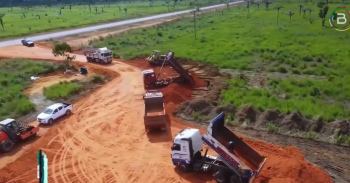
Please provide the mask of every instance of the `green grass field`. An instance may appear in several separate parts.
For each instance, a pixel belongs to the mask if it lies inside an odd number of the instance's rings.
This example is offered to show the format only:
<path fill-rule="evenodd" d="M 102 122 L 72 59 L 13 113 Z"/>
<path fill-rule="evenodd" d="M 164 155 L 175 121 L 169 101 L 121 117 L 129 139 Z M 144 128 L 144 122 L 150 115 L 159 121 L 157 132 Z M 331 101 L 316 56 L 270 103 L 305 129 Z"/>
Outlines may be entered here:
<path fill-rule="evenodd" d="M 197 16 L 197 39 L 194 38 L 193 18 L 187 19 L 152 28 L 131 31 L 123 35 L 111 36 L 103 42 L 95 40 L 93 46 L 106 46 L 125 59 L 149 55 L 153 49 L 166 51 L 170 49 L 174 51 L 176 57 L 186 58 L 197 61 L 208 62 L 218 67 L 232 69 L 236 72 L 246 73 L 248 71 L 256 72 L 257 68 L 263 68 L 269 85 L 262 88 L 252 86 L 244 81 L 234 79 L 230 81 L 231 88 L 222 92 L 223 101 L 240 106 L 247 104 L 251 104 L 263 110 L 269 108 L 275 108 L 287 113 L 298 108 L 305 116 L 311 117 L 321 116 L 329 121 L 337 119 L 350 117 L 348 104 L 350 97 L 349 91 L 350 87 L 350 78 L 347 73 L 350 69 L 350 64 L 348 60 L 350 52 L 349 32 L 339 32 L 329 26 L 328 18 L 324 28 L 321 24 L 321 20 L 318 16 L 319 9 L 316 4 L 302 2 L 305 8 L 310 8 L 314 11 L 299 14 L 299 2 L 273 2 L 267 11 L 262 3 L 258 11 L 257 5 L 251 5 L 248 19 L 246 5 L 239 7 L 233 7 L 228 10 Z M 341 4 L 329 4 L 330 8 L 327 17 L 330 17 L 330 13 Z M 275 7 L 279 5 L 285 6 L 279 12 L 279 22 L 277 25 L 277 11 Z M 288 10 L 294 12 L 290 23 L 290 18 L 287 14 Z"/>
<path fill-rule="evenodd" d="M 34 110 L 36 106 L 29 101 L 28 97 L 21 92 L 26 89 L 31 83 L 30 76 L 35 76 L 52 72 L 58 69 L 58 65 L 51 63 L 39 62 L 22 59 L 12 59 L 10 60 L 2 60 L 0 63 L 0 120 L 4 119 L 9 117 L 14 118 L 24 115 Z"/>
<path fill-rule="evenodd" d="M 148 16 L 149 15 L 194 8 L 195 4 L 205 5 L 218 3 L 220 0 L 192 0 L 188 1 L 179 1 L 175 7 L 172 6 L 173 1 L 170 1 L 170 6 L 164 1 L 154 1 L 151 7 L 149 1 L 137 1 L 108 4 L 99 4 L 91 5 L 91 13 L 90 10 L 89 5 L 72 5 L 70 10 L 70 5 L 42 6 L 36 6 L 28 9 L 24 9 L 20 7 L 6 8 L 0 8 L 0 13 L 6 14 L 3 18 L 4 26 L 4 30 L 0 28 L 0 39 L 22 36 L 46 31 L 70 28 L 86 25 L 96 24 L 114 21 Z M 124 8 L 127 8 L 127 14 L 125 13 Z"/>
<path fill-rule="evenodd" d="M 44 96 L 48 99 L 53 100 L 57 99 L 66 98 L 72 95 L 79 93 L 83 87 L 81 84 L 69 82 L 68 81 L 64 81 L 46 88 L 44 88 Z"/>

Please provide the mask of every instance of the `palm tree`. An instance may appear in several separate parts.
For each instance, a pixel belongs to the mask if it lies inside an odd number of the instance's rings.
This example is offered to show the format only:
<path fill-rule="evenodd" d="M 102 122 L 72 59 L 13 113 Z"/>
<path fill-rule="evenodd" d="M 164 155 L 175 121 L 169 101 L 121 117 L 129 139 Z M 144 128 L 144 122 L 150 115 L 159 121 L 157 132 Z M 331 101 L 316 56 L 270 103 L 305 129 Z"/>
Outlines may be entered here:
<path fill-rule="evenodd" d="M 294 14 L 294 13 L 290 11 L 286 14 L 290 17 L 290 24 L 291 22 L 291 18 Z"/>
<path fill-rule="evenodd" d="M 273 3 L 272 2 L 266 1 L 265 0 L 266 13 L 269 8 L 269 5 Z"/>
<path fill-rule="evenodd" d="M 315 11 L 309 8 L 306 10 L 309 11 L 309 19 L 311 15 L 312 10 L 313 11 Z"/>
<path fill-rule="evenodd" d="M 303 13 L 303 17 L 305 17 L 306 10 L 307 11 L 309 10 L 304 8 L 302 9 Z"/>
<path fill-rule="evenodd" d="M 174 0 L 174 10 L 176 6 L 176 5 L 178 1 L 179 0 Z"/>
<path fill-rule="evenodd" d="M 299 4 L 299 13 L 301 16 L 301 10 L 302 12 L 303 5 Z"/>
<path fill-rule="evenodd" d="M 195 37 L 196 39 L 196 15 L 200 10 L 200 9 L 197 5 L 196 9 L 191 12 L 193 14 L 194 24 L 193 23 Z"/>
<path fill-rule="evenodd" d="M 127 16 L 127 13 L 128 9 L 126 8 L 124 8 L 124 11 Z"/>
<path fill-rule="evenodd" d="M 3 18 L 5 15 L 6 14 L 0 13 L 0 23 L 4 31 L 4 27 Z"/>
<path fill-rule="evenodd" d="M 277 25 L 279 21 L 279 13 L 280 9 L 285 8 L 283 6 L 279 5 L 274 8 L 277 9 L 278 12 L 277 17 Z"/>

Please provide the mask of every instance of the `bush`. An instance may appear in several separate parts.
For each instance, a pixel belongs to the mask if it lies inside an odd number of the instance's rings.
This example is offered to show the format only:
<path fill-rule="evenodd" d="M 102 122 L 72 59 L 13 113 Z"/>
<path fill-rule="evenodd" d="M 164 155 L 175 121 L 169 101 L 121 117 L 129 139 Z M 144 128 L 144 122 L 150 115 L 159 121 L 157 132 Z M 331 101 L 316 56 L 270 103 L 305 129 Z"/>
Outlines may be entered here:
<path fill-rule="evenodd" d="M 267 132 L 270 133 L 274 133 L 278 132 L 279 128 L 279 127 L 272 123 L 268 123 L 267 126 Z"/>
<path fill-rule="evenodd" d="M 57 84 L 55 84 L 47 88 L 44 88 L 44 96 L 48 99 L 54 100 L 63 98 L 63 99 L 75 94 L 78 94 L 81 90 L 83 86 L 79 84 L 65 81 Z"/>
<path fill-rule="evenodd" d="M 91 82 L 96 83 L 104 83 L 104 78 L 105 80 L 104 76 L 98 75 L 93 75 L 91 79 Z"/>
<path fill-rule="evenodd" d="M 315 139 L 316 137 L 316 133 L 313 131 L 308 131 L 307 134 L 307 138 L 311 139 Z"/>

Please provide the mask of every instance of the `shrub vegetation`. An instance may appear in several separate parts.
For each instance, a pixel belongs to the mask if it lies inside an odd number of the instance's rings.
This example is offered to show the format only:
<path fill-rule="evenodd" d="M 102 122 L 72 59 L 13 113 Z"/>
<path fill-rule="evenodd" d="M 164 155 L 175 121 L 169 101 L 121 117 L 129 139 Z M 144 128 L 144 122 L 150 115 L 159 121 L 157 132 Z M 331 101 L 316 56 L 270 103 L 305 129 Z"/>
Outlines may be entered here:
<path fill-rule="evenodd" d="M 44 88 L 44 96 L 48 99 L 54 100 L 57 99 L 66 98 L 72 95 L 77 94 L 80 92 L 83 87 L 81 84 L 65 81 L 58 83 L 46 88 Z"/>
<path fill-rule="evenodd" d="M 12 59 L 10 60 L 2 60 L 0 63 L 0 120 L 7 118 L 15 118 L 28 113 L 34 110 L 36 106 L 29 101 L 28 97 L 21 92 L 28 87 L 31 82 L 30 76 L 37 76 L 42 74 L 46 74 L 54 71 L 58 69 L 58 65 L 51 63 L 32 61 L 24 59 Z"/>

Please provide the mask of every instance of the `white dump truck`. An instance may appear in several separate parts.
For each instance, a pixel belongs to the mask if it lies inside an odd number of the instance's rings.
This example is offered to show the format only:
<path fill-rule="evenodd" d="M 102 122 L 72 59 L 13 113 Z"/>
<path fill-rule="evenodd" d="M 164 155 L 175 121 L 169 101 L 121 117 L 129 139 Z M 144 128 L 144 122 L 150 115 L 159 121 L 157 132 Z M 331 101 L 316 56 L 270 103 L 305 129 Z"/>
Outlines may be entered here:
<path fill-rule="evenodd" d="M 104 64 L 108 64 L 112 62 L 112 51 L 108 49 L 105 47 L 101 48 L 91 48 L 84 50 L 84 54 L 86 57 L 88 62 L 92 62 Z"/>
<path fill-rule="evenodd" d="M 198 129 L 184 129 L 174 138 L 171 155 L 172 163 L 176 166 L 183 172 L 187 172 L 191 171 L 212 173 L 217 183 L 252 183 L 254 179 L 258 176 L 264 166 L 266 159 L 265 157 L 261 155 L 231 131 L 224 125 L 224 115 L 222 112 L 214 119 L 210 123 L 206 132 L 202 136 Z M 201 152 L 203 148 L 203 143 L 207 144 L 212 149 L 218 154 L 215 156 L 207 155 L 208 148 L 203 155 Z"/>

